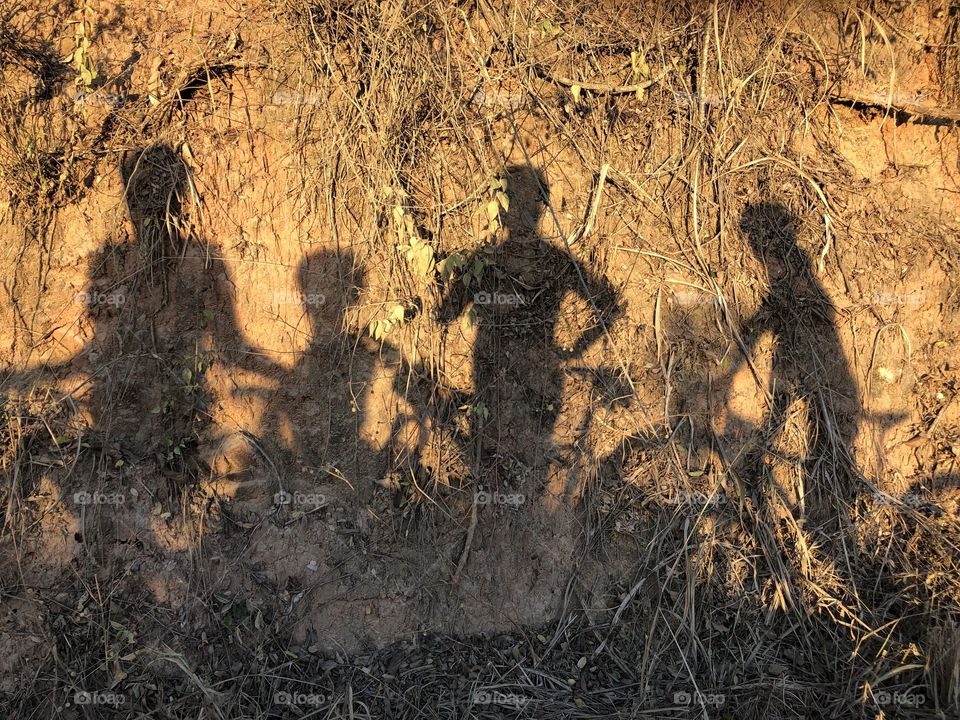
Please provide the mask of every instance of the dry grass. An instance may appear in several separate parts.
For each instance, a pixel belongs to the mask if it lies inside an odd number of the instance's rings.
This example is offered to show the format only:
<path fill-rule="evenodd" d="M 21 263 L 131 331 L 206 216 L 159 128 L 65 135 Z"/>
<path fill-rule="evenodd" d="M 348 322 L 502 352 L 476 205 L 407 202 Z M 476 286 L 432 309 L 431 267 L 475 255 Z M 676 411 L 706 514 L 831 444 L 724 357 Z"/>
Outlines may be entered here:
<path fill-rule="evenodd" d="M 761 4 L 640 9 L 519 2 L 510 6 L 283 0 L 270 9 L 286 30 L 267 63 L 242 47 L 220 52 L 218 61 L 180 67 L 165 105 L 142 98 L 110 112 L 98 137 L 81 137 L 37 120 L 48 100 L 18 92 L 0 96 L 0 172 L 14 220 L 34 229 L 19 254 L 43 272 L 49 227 L 57 209 L 82 197 L 90 170 L 128 150 L 167 143 L 213 100 L 212 79 L 242 70 L 288 97 L 322 97 L 324 102 L 290 102 L 289 115 L 302 182 L 298 197 L 306 215 L 321 215 L 369 273 L 364 308 L 400 303 L 409 317 L 383 354 L 404 371 L 409 402 L 435 422 L 413 441 L 440 454 L 454 436 L 451 379 L 462 368 L 446 367 L 436 312 L 442 287 L 415 271 L 397 240 L 393 208 L 403 208 L 438 259 L 481 248 L 474 215 L 514 147 L 540 167 L 562 154 L 553 188 L 575 187 L 563 174 L 592 179 L 587 192 L 546 210 L 545 231 L 602 276 L 626 254 L 641 272 L 660 279 L 676 272 L 710 299 L 704 313 L 666 313 L 669 285 L 663 282 L 643 347 L 622 323 L 605 328 L 607 374 L 597 373 L 588 412 L 618 418 L 636 431 L 611 439 L 599 422 L 588 426 L 578 461 L 591 476 L 577 509 L 583 528 L 561 618 L 549 626 L 468 638 L 425 636 L 365 655 L 327 657 L 289 641 L 294 616 L 202 585 L 184 610 L 119 591 L 122 570 L 89 562 L 56 588 L 34 588 L 12 575 L 0 584 L 5 603 L 43 602 L 48 636 L 32 681 L 3 702 L 10 718 L 54 716 L 80 688 L 123 686 L 139 709 L 116 709 L 115 717 L 285 717 L 274 702 L 276 692 L 321 694 L 325 699 L 312 717 L 937 717 L 949 717 L 960 709 L 960 523 L 954 514 L 887 499 L 850 459 L 849 417 L 836 407 L 830 357 L 812 356 L 819 371 L 786 413 L 768 412 L 746 451 L 715 426 L 718 409 L 699 401 L 731 378 L 716 360 L 756 342 L 752 319 L 777 290 L 740 228 L 747 204 L 774 200 L 794 219 L 795 249 L 811 275 L 840 272 L 836 238 L 859 235 L 851 205 L 860 190 L 837 146 L 828 95 L 836 81 L 856 69 L 856 45 L 872 26 L 873 2 L 846 18 L 858 30 L 827 51 L 815 40 L 813 14 Z M 44 472 L 36 450 L 61 434 L 65 404 L 27 409 L 11 398 L 3 415 L 3 549 L 18 565 L 23 538 L 39 521 L 23 500 Z M 180 254 L 200 215 L 186 217 L 177 206 L 197 194 L 182 157 L 143 156 L 154 175 L 125 175 L 130 213 L 150 220 L 143 271 Z M 402 442 L 394 460 L 415 483 L 407 488 L 418 513 L 408 522 L 429 542 L 445 517 L 469 518 L 470 507 L 440 483 L 417 485 L 417 457 Z M 27 73 L 46 89 L 63 71 L 36 42 L 6 28 L 0 31 L 0 63 Z M 633 571 L 597 601 L 581 584 L 586 558 L 630 557 Z M 941 76 L 956 74 L 956 8 L 940 53 Z M 67 468 L 86 458 L 77 433 L 56 453 Z M 881 703 L 882 694 L 926 694 L 924 710 Z M 21 308 L 14 321 L 28 334 L 35 322 Z M 881 241 L 859 234 L 863 253 L 875 252 Z M 160 173 L 159 194 L 137 181 Z M 946 82 L 943 97 L 956 105 L 956 88 Z M 808 508 L 796 499 L 813 485 Z M 804 61 L 830 71 L 815 77 Z M 593 231 L 600 206 L 608 220 Z M 799 324 L 799 337 L 819 331 Z"/>

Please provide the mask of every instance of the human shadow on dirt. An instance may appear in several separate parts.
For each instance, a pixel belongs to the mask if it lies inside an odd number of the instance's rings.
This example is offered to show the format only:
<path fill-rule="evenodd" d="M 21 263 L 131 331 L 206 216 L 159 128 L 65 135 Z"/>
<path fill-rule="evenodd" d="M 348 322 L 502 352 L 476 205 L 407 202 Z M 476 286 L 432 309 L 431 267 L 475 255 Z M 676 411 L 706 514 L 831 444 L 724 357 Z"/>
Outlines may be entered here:
<path fill-rule="evenodd" d="M 651 591 L 678 623 L 673 641 L 684 654 L 689 679 L 724 692 L 736 683 L 722 668 L 737 668 L 739 640 L 729 643 L 734 652 L 726 654 L 725 632 L 753 616 L 769 627 L 770 637 L 758 635 L 753 652 L 778 658 L 772 665 L 808 682 L 861 688 L 884 670 L 882 642 L 870 630 L 898 620 L 895 602 L 902 590 L 873 547 L 864 544 L 864 508 L 902 503 L 902 499 L 879 496 L 854 460 L 853 450 L 859 425 L 867 416 L 838 331 L 838 312 L 816 276 L 810 255 L 797 244 L 795 217 L 781 203 L 765 202 L 746 207 L 739 226 L 766 279 L 758 308 L 741 323 L 731 342 L 725 331 L 709 332 L 723 308 L 693 301 L 694 308 L 667 314 L 661 325 L 669 343 L 683 359 L 666 374 L 675 387 L 667 429 L 660 435 L 639 434 L 602 462 L 606 474 L 631 485 L 633 504 L 647 507 L 627 530 L 645 542 L 656 536 L 661 548 L 676 545 L 678 570 Z M 671 598 L 691 598 L 696 592 L 700 633 L 687 630 L 686 605 L 671 606 Z M 796 631 L 804 643 L 787 658 L 770 638 Z M 923 637 L 904 625 L 896 630 L 900 641 L 923 642 Z M 705 665 L 697 647 L 708 634 L 713 651 Z M 723 366 L 723 346 L 732 342 L 735 359 Z M 831 667 L 831 658 L 850 657 L 850 667 Z M 631 593 L 643 592 L 651 586 L 641 578 Z M 714 361 L 696 345 L 712 345 Z M 922 673 L 897 680 L 922 683 Z M 909 509 L 905 512 L 934 512 L 928 507 Z M 669 553 L 659 554 L 659 562 L 668 563 Z M 719 365 L 719 378 L 710 374 Z"/>
<path fill-rule="evenodd" d="M 573 448 L 555 442 L 555 430 L 563 409 L 565 370 L 570 362 L 580 359 L 623 312 L 617 292 L 604 277 L 594 273 L 580 260 L 540 235 L 538 228 L 550 191 L 541 172 L 529 165 L 513 165 L 504 170 L 509 204 L 501 219 L 500 241 L 457 256 L 462 273 L 444 286 L 436 318 L 452 333 L 469 334 L 473 335 L 466 352 L 460 351 L 461 362 L 471 366 L 469 392 L 460 394 L 459 402 L 469 410 L 469 428 L 460 441 L 478 489 L 490 493 L 510 492 L 520 479 L 507 467 L 509 459 L 519 460 L 533 472 L 525 487 L 539 494 L 548 482 L 554 484 L 553 492 L 568 502 L 575 493 L 573 474 L 561 479 L 559 469 L 573 464 Z M 578 303 L 581 312 L 570 311 Z"/>
<path fill-rule="evenodd" d="M 759 449 L 748 451 L 742 466 L 742 475 L 755 478 L 763 476 L 763 452 L 773 445 L 788 423 L 788 413 L 800 400 L 798 423 L 807 441 L 802 473 L 807 479 L 806 492 L 799 492 L 799 505 L 809 504 L 811 513 L 830 511 L 835 500 L 852 499 L 858 474 L 852 456 L 852 449 L 862 412 L 858 388 L 838 337 L 836 308 L 815 275 L 811 259 L 797 244 L 793 215 L 779 203 L 765 202 L 747 207 L 741 217 L 741 227 L 755 256 L 764 266 L 768 288 L 760 307 L 742 326 L 743 345 L 729 374 L 730 378 L 754 354 L 763 335 L 770 334 L 773 343 L 766 417 L 760 426 L 764 430 Z"/>
<path fill-rule="evenodd" d="M 702 379 L 672 396 L 673 407 L 698 409 L 671 417 L 667 441 L 682 439 L 691 464 L 681 470 L 697 478 L 712 469 L 724 478 L 734 504 L 750 497 L 754 508 L 765 508 L 768 493 L 811 526 L 826 523 L 855 497 L 861 475 L 852 457 L 852 447 L 863 415 L 857 386 L 837 333 L 837 310 L 815 275 L 809 255 L 797 244 L 792 213 L 776 202 L 764 202 L 746 207 L 739 223 L 753 253 L 764 269 L 766 288 L 757 310 L 739 325 L 733 359 L 718 378 Z M 749 420 L 737 414 L 734 404 L 733 377 L 746 368 L 753 377 L 760 406 L 759 419 Z M 782 474 L 771 472 L 769 460 L 776 458 L 797 464 L 801 476 L 798 486 L 784 486 Z M 664 324 L 680 343 L 697 340 L 698 330 L 684 326 L 691 319 L 678 314 L 679 319 L 668 318 Z M 631 444 L 638 449 L 664 445 L 664 438 L 637 435 Z M 769 376 L 763 378 L 754 361 L 762 356 Z M 720 398 L 720 409 L 705 403 L 701 396 Z M 723 427 L 718 430 L 714 422 L 723 416 Z M 713 457 L 713 468 L 703 466 Z M 617 452 L 610 459 L 618 465 Z"/>
<path fill-rule="evenodd" d="M 358 300 L 366 275 L 349 250 L 336 251 L 324 249 L 308 252 L 297 266 L 297 293 L 274 293 L 275 303 L 296 305 L 302 314 L 296 325 L 305 318 L 307 344 L 291 366 L 269 359 L 270 353 L 248 341 L 243 353 L 230 353 L 224 361 L 231 367 L 249 371 L 270 383 L 265 387 L 237 389 L 238 397 L 256 398 L 262 408 L 252 439 L 261 444 L 262 459 L 268 459 L 275 476 L 269 483 L 258 476 L 244 483 L 260 497 L 272 496 L 275 508 L 296 504 L 299 498 L 313 498 L 303 510 L 319 509 L 328 499 L 315 489 L 331 483 L 348 487 L 361 505 L 369 499 L 376 480 L 382 477 L 388 464 L 387 448 L 379 448 L 364 438 L 363 424 L 373 416 L 373 384 L 380 354 L 372 339 L 350 329 L 348 313 Z"/>
<path fill-rule="evenodd" d="M 130 468 L 144 461 L 154 461 L 166 483 L 139 490 L 163 505 L 177 501 L 198 477 L 199 469 L 194 452 L 212 419 L 205 375 L 218 351 L 218 338 L 235 336 L 234 312 L 229 274 L 217 247 L 203 242 L 190 226 L 185 207 L 191 188 L 188 169 L 178 153 L 164 143 L 126 152 L 119 166 L 125 204 L 133 229 L 132 243 L 113 239 L 87 257 L 87 286 L 72 299 L 82 312 L 72 321 L 89 340 L 66 361 L 41 364 L 5 377 L 5 385 L 22 395 L 38 384 L 82 378 L 62 398 L 82 413 L 82 425 L 73 424 L 65 436 L 43 451 L 73 465 L 71 488 L 63 488 L 66 504 L 74 509 L 132 501 Z M 99 512 L 97 517 L 106 518 L 116 514 Z"/>

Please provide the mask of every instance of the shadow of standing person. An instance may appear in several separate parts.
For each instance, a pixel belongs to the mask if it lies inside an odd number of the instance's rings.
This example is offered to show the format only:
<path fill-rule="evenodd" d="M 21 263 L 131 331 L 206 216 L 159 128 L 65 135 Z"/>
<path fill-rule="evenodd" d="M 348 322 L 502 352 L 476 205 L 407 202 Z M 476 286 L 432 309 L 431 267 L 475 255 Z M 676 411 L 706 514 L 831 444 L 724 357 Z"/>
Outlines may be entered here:
<path fill-rule="evenodd" d="M 324 466 L 344 473 L 361 497 L 366 495 L 370 481 L 382 471 L 377 462 L 379 454 L 362 439 L 372 390 L 372 378 L 376 361 L 376 352 L 365 336 L 349 329 L 348 311 L 357 303 L 364 281 L 364 271 L 355 262 L 352 253 L 323 250 L 310 253 L 298 264 L 297 275 L 301 302 L 309 319 L 310 345 L 292 372 L 291 390 L 307 403 L 301 408 L 310 418 L 299 424 L 306 437 L 295 442 L 298 452 Z"/>
<path fill-rule="evenodd" d="M 83 307 L 75 322 L 89 339 L 71 358 L 59 363 L 45 363 L 18 374 L 24 382 L 37 373 L 59 377 L 85 369 L 90 376 L 70 392 L 86 412 L 91 440 L 113 438 L 129 440 L 131 447 L 154 447 L 157 441 L 156 428 L 148 420 L 152 414 L 164 415 L 180 389 L 196 395 L 182 419 L 192 424 L 204 393 L 201 380 L 205 337 L 212 339 L 211 325 L 214 317 L 235 330 L 233 300 L 223 286 L 230 285 L 229 276 L 216 247 L 199 241 L 188 226 L 184 201 L 189 183 L 188 170 L 181 157 L 164 143 L 126 153 L 119 168 L 123 184 L 124 200 L 133 229 L 133 241 L 110 241 L 87 256 L 86 287 L 72 298 Z M 183 387 L 168 386 L 176 379 Z M 231 336 L 229 329 L 216 334 Z M 159 406 L 160 413 L 150 413 Z"/>
<path fill-rule="evenodd" d="M 127 314 L 126 322 L 138 336 L 139 344 L 159 364 L 152 373 L 143 368 L 128 378 L 123 391 L 146 389 L 150 414 L 158 416 L 162 435 L 149 438 L 162 467 L 185 469 L 183 459 L 195 448 L 212 419 L 209 406 L 212 400 L 203 377 L 211 364 L 228 353 L 239 339 L 234 302 L 234 287 L 219 247 L 198 235 L 187 208 L 196 195 L 187 165 L 171 146 L 161 143 L 127 152 L 121 161 L 124 195 L 139 255 L 135 272 L 136 286 L 130 293 L 136 303 Z M 118 398 L 123 406 L 143 410 L 138 403 L 123 402 L 123 395 Z"/>
<path fill-rule="evenodd" d="M 7 379 L 11 386 L 29 387 L 52 376 L 59 382 L 82 377 L 67 390 L 64 400 L 81 413 L 81 422 L 72 428 L 79 436 L 74 447 L 62 446 L 62 452 L 78 449 L 72 489 L 63 488 L 66 498 L 73 494 L 75 505 L 103 485 L 113 486 L 124 498 L 136 464 L 156 462 L 156 483 L 142 485 L 152 500 L 165 506 L 190 486 L 198 471 L 193 452 L 210 421 L 210 397 L 204 375 L 217 353 L 222 338 L 237 336 L 229 275 L 216 247 L 203 243 L 190 226 L 186 203 L 190 185 L 189 170 L 179 155 L 165 143 L 128 151 L 119 166 L 125 204 L 132 227 L 132 241 L 122 237 L 109 241 L 88 255 L 85 288 L 73 297 L 82 307 L 74 335 L 85 338 L 82 346 L 69 359 L 28 368 Z M 146 521 L 129 513 L 98 513 L 106 532 L 113 532 L 112 519 L 134 523 L 138 535 Z M 212 329 L 216 318 L 220 331 Z"/>
<path fill-rule="evenodd" d="M 478 249 L 463 259 L 462 266 L 472 272 L 475 281 L 465 288 L 463 282 L 446 288 L 438 313 L 440 321 L 446 324 L 466 315 L 476 332 L 469 351 L 472 358 L 472 395 L 469 399 L 470 424 L 467 443 L 475 481 L 481 480 L 496 492 L 502 483 L 515 481 L 510 472 L 500 472 L 504 459 L 520 459 L 525 464 L 536 466 L 533 477 L 546 478 L 548 464 L 570 467 L 575 457 L 563 458 L 554 436 L 563 398 L 564 362 L 581 357 L 621 312 L 616 291 L 607 281 L 541 237 L 538 228 L 549 194 L 543 174 L 529 165 L 506 167 L 509 204 L 502 218 L 501 242 Z M 586 328 L 574 327 L 584 314 L 561 314 L 569 292 L 589 307 Z M 556 495 L 569 499 L 573 493 L 571 476 L 561 480 L 549 479 Z"/>
<path fill-rule="evenodd" d="M 852 499 L 859 474 L 851 453 L 861 414 L 858 387 L 845 356 L 838 333 L 836 308 L 815 275 L 809 255 L 797 243 L 793 215 L 776 202 L 763 202 L 746 207 L 739 223 L 757 259 L 764 265 L 768 289 L 759 308 L 743 325 L 744 350 L 729 372 L 730 379 L 756 349 L 764 335 L 772 337 L 771 379 L 767 391 L 769 405 L 761 429 L 763 437 L 757 449 L 748 451 L 739 471 L 749 480 L 758 481 L 770 475 L 763 456 L 792 419 L 788 415 L 796 408 L 800 408 L 800 424 L 807 440 L 802 461 L 804 487 L 797 488 L 795 497 L 802 514 L 816 522 L 823 522 L 831 512 L 840 510 L 836 501 Z M 732 425 L 744 427 L 736 417 Z"/>

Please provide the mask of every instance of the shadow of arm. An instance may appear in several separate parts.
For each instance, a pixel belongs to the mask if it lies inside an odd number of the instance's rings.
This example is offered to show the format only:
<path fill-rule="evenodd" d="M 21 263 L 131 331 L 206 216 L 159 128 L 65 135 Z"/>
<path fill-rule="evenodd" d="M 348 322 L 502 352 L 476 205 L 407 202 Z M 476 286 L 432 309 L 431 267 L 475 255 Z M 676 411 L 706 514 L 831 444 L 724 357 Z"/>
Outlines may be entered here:
<path fill-rule="evenodd" d="M 605 277 L 592 275 L 579 261 L 573 260 L 579 270 L 578 277 L 578 292 L 582 298 L 588 302 L 594 315 L 594 324 L 581 334 L 570 350 L 563 352 L 566 359 L 579 359 L 589 347 L 608 331 L 611 326 L 626 313 L 620 295 Z"/>

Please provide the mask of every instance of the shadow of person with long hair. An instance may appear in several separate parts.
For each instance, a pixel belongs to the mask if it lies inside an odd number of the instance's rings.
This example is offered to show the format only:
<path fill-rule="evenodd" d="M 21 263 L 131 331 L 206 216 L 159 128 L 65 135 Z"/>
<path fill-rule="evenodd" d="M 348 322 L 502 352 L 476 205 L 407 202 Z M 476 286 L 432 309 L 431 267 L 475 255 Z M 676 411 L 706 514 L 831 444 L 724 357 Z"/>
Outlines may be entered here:
<path fill-rule="evenodd" d="M 180 154 L 168 145 L 161 143 L 127 152 L 121 162 L 125 201 L 134 232 L 135 266 L 130 295 L 134 302 L 119 329 L 133 333 L 156 367 L 152 370 L 143 367 L 124 379 L 119 398 L 112 391 L 104 395 L 116 406 L 143 412 L 143 404 L 126 400 L 126 392 L 145 393 L 149 411 L 160 423 L 160 435 L 142 439 L 154 452 L 161 465 L 176 471 L 188 469 L 184 461 L 195 450 L 212 421 L 210 406 L 213 399 L 205 381 L 205 374 L 238 340 L 233 282 L 219 246 L 198 235 L 188 208 L 197 199 L 189 169 Z M 190 461 L 191 471 L 197 470 L 195 462 Z"/>
<path fill-rule="evenodd" d="M 216 316 L 226 327 L 218 335 L 229 338 L 236 325 L 229 276 L 218 249 L 197 237 L 189 226 L 185 206 L 189 185 L 189 170 L 179 155 L 165 143 L 126 152 L 119 167 L 124 189 L 124 201 L 133 230 L 132 241 L 110 241 L 87 256 L 86 287 L 72 298 L 82 311 L 74 322 L 89 339 L 78 352 L 63 362 L 41 364 L 20 374 L 27 380 L 32 372 L 57 377 L 86 368 L 90 375 L 72 392 L 86 412 L 91 438 L 129 438 L 129 445 L 157 450 L 156 428 L 147 420 L 152 415 L 170 415 L 178 401 L 191 394 L 195 396 L 174 424 L 195 424 L 205 405 L 202 377 L 205 363 L 203 337 L 212 336 L 211 323 Z"/>
<path fill-rule="evenodd" d="M 127 239 L 124 232 L 86 256 L 86 286 L 72 298 L 81 311 L 73 320 L 75 337 L 84 338 L 82 347 L 65 360 L 26 368 L 4 382 L 23 391 L 52 380 L 67 390 L 61 401 L 79 412 L 80 422 L 72 420 L 65 436 L 75 439 L 59 444 L 57 450 L 71 464 L 70 487 L 62 487 L 65 505 L 82 517 L 78 543 L 98 534 L 149 535 L 150 513 L 106 512 L 87 507 L 107 488 L 112 499 L 134 505 L 130 484 L 134 477 L 149 477 L 151 482 L 141 482 L 140 503 L 175 508 L 179 498 L 191 489 L 200 471 L 194 452 L 211 423 L 211 394 L 204 376 L 227 339 L 237 336 L 229 273 L 216 246 L 206 243 L 191 226 L 188 205 L 192 187 L 186 163 L 171 147 L 163 143 L 127 151 L 119 164 L 124 204 L 133 231 Z"/>

